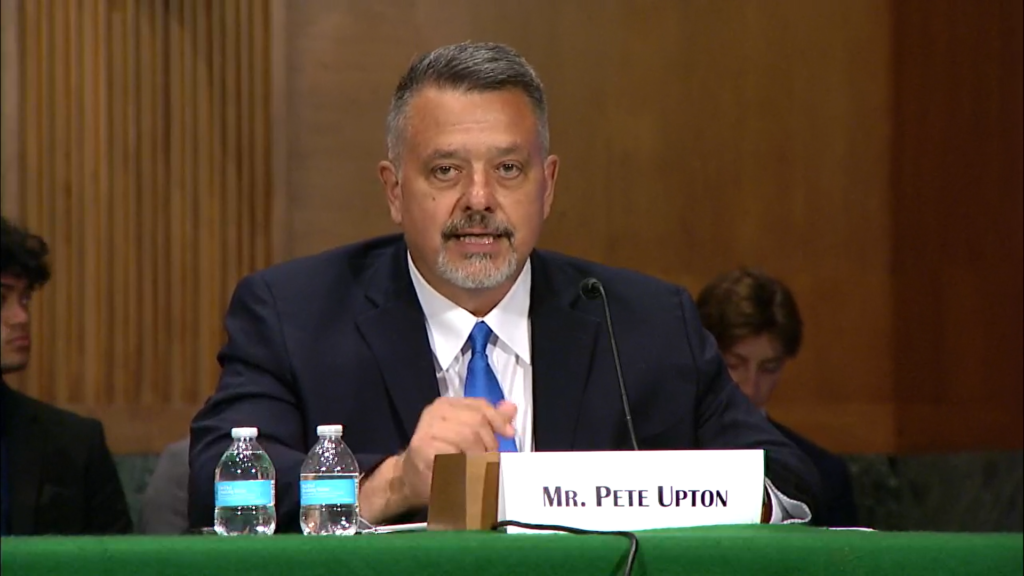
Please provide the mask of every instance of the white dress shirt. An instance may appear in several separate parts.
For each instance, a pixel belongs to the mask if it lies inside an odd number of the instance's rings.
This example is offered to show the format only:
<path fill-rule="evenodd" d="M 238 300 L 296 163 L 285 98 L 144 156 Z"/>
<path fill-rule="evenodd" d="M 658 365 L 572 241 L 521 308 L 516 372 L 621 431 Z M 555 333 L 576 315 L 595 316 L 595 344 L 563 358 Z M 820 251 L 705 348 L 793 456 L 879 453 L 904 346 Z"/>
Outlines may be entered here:
<path fill-rule="evenodd" d="M 529 261 L 508 293 L 491 312 L 481 319 L 445 298 L 428 284 L 409 258 L 409 267 L 413 283 L 427 322 L 429 339 L 434 355 L 435 372 L 438 379 L 440 395 L 444 397 L 462 397 L 471 351 L 468 338 L 477 321 L 484 320 L 493 332 L 487 347 L 487 356 L 506 400 L 518 406 L 513 426 L 516 432 L 515 441 L 520 452 L 533 452 L 531 340 L 529 316 L 531 277 L 531 267 Z"/>
<path fill-rule="evenodd" d="M 488 360 L 496 376 L 506 400 L 518 406 L 514 424 L 516 444 L 520 452 L 533 452 L 531 329 L 529 317 L 531 282 L 532 274 L 529 260 L 505 297 L 484 318 L 479 318 L 444 297 L 428 284 L 414 265 L 411 256 L 407 255 L 411 278 L 426 319 L 440 395 L 444 397 L 463 397 L 468 364 L 472 354 L 468 338 L 477 321 L 484 320 L 493 332 L 487 347 Z M 772 523 L 805 522 L 810 519 L 810 512 L 806 505 L 785 497 L 766 478 L 766 483 L 773 505 Z"/>

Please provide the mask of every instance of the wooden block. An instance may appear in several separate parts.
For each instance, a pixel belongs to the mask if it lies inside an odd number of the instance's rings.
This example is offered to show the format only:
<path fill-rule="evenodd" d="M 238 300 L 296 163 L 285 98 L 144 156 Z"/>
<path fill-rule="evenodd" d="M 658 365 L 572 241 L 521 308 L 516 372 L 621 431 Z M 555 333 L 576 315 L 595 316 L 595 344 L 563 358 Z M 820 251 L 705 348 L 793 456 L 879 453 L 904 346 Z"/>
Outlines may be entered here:
<path fill-rule="evenodd" d="M 435 457 L 428 514 L 428 530 L 490 530 L 497 519 L 499 473 L 499 453 L 486 453 L 477 455 L 455 454 L 439 455 Z"/>

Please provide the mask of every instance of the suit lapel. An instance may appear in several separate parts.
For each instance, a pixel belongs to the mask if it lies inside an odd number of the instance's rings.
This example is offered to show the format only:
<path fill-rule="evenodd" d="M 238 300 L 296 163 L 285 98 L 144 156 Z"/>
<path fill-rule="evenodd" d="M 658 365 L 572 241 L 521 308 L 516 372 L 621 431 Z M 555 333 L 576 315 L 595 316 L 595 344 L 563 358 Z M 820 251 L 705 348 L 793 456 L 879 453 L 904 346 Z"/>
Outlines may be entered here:
<path fill-rule="evenodd" d="M 600 320 L 573 310 L 573 306 L 579 297 L 577 284 L 581 279 L 560 270 L 538 251 L 531 258 L 533 270 L 530 308 L 533 384 L 533 406 L 536 450 L 572 450 L 575 431 L 592 364 L 594 349 L 600 329 Z M 359 331 L 377 360 L 392 402 L 410 439 L 421 413 L 439 394 L 436 373 L 424 316 L 409 275 L 405 243 L 400 243 L 389 257 L 385 258 L 368 274 L 365 288 L 370 307 L 356 321 Z"/>
<path fill-rule="evenodd" d="M 366 295 L 371 308 L 356 320 L 359 331 L 377 360 L 393 405 L 397 412 L 408 437 L 411 438 L 423 409 L 439 396 L 438 384 L 424 316 L 409 275 L 405 243 L 399 243 L 392 255 L 383 259 L 367 276 Z"/>
<path fill-rule="evenodd" d="M 38 425 L 38 417 L 30 403 L 20 394 L 11 390 L 5 390 L 4 414 L 5 424 L 8 428 L 7 442 L 8 460 L 8 488 L 10 492 L 10 527 L 12 534 L 31 534 L 35 532 L 37 510 L 41 486 L 40 460 L 45 457 L 45 444 L 41 436 L 44 432 Z"/>
<path fill-rule="evenodd" d="M 531 330 L 533 370 L 533 397 L 535 448 L 539 451 L 571 450 L 584 394 L 591 370 L 593 353 L 600 324 L 599 320 L 575 311 L 572 306 L 579 296 L 577 283 L 581 280 L 554 267 L 542 253 L 536 252 L 532 257 L 533 277 L 531 291 Z"/>

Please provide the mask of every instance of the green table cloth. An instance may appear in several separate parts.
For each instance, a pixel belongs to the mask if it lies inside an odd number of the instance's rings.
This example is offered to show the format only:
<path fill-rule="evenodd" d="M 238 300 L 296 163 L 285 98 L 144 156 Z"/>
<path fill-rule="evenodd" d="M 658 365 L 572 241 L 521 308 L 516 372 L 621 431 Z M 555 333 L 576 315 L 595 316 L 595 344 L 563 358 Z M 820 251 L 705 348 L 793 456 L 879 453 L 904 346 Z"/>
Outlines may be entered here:
<path fill-rule="evenodd" d="M 613 575 L 621 572 L 630 542 L 624 537 L 607 535 L 507 534 L 488 532 L 424 532 L 338 537 L 306 537 L 295 535 L 260 537 L 177 536 L 63 537 L 3 538 L 0 560 L 3 576 L 45 576 L 89 574 L 112 576 L 204 574 L 220 576 L 338 576 L 404 574 L 420 576 L 462 574 L 487 575 Z M 836 531 L 800 526 L 757 525 L 694 528 L 637 532 L 640 544 L 634 575 L 677 574 L 692 576 L 775 575 L 824 575 L 907 576 L 964 575 L 991 576 L 1024 574 L 1022 534 L 973 534 Z"/>

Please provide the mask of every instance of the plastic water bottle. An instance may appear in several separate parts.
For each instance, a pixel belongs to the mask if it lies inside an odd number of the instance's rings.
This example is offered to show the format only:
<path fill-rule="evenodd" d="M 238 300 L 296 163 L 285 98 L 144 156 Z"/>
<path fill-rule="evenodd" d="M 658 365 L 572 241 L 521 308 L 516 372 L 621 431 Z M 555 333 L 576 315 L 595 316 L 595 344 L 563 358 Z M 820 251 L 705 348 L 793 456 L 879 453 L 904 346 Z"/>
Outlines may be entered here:
<path fill-rule="evenodd" d="M 304 535 L 351 535 L 357 532 L 359 516 L 358 503 L 359 468 L 354 455 L 342 440 L 343 427 L 339 425 L 323 425 L 317 427 L 318 442 L 311 450 L 300 471 L 300 522 Z"/>
<path fill-rule="evenodd" d="M 275 490 L 276 473 L 270 458 L 256 440 L 258 429 L 253 427 L 232 429 L 233 443 L 220 460 L 215 473 L 215 513 L 214 528 L 219 535 L 273 534 L 276 527 Z"/>

